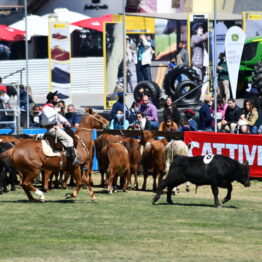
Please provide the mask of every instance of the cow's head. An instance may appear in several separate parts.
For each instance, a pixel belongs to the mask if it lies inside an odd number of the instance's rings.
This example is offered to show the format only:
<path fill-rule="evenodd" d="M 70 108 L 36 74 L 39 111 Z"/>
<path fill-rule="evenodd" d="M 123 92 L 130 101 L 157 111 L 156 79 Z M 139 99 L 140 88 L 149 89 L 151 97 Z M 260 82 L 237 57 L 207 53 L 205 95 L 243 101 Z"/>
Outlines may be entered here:
<path fill-rule="evenodd" d="M 246 163 L 240 165 L 240 169 L 237 175 L 236 180 L 237 181 L 242 184 L 246 187 L 249 187 L 250 185 L 250 171 L 248 161 L 244 162 Z"/>

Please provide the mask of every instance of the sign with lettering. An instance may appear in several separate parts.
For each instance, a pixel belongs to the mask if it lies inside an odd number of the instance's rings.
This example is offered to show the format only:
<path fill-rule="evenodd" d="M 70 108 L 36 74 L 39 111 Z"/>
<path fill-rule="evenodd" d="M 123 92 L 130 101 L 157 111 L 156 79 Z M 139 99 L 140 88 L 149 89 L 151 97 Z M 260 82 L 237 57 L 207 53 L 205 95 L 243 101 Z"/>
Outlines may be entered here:
<path fill-rule="evenodd" d="M 236 94 L 237 88 L 238 78 L 240 63 L 244 45 L 245 39 L 245 34 L 241 28 L 236 26 L 234 26 L 229 28 L 226 35 L 225 44 L 226 58 L 229 76 L 233 98 L 236 98 Z"/>
<path fill-rule="evenodd" d="M 250 177 L 262 177 L 262 144 L 261 135 L 240 135 L 220 133 L 194 132 L 188 131 L 184 133 L 184 140 L 186 144 L 190 144 L 190 156 L 209 155 L 223 155 L 239 161 L 240 163 L 249 162 L 250 170 Z"/>

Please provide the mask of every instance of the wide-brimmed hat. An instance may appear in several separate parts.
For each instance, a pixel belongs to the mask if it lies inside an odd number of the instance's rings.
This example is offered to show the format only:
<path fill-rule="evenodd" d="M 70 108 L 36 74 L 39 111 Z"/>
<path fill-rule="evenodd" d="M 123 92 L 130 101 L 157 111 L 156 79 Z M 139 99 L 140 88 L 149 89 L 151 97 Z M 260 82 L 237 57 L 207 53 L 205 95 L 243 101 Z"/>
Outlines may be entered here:
<path fill-rule="evenodd" d="M 192 31 L 194 31 L 198 29 L 199 27 L 203 27 L 204 25 L 204 23 L 202 22 L 197 22 L 193 24 L 192 27 Z"/>
<path fill-rule="evenodd" d="M 191 109 L 187 109 L 183 112 L 186 113 L 188 113 L 192 115 L 195 115 L 195 111 Z"/>

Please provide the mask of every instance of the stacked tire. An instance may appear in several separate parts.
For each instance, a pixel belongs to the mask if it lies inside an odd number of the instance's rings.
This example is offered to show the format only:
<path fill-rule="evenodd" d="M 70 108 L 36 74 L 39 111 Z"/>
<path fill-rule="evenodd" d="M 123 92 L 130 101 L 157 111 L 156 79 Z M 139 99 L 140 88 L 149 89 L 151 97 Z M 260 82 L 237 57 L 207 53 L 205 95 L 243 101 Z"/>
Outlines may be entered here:
<path fill-rule="evenodd" d="M 258 93 L 262 93 L 262 61 L 260 61 L 254 68 L 255 70 L 253 72 L 253 76 L 252 83 L 255 88 L 260 92 Z"/>
<path fill-rule="evenodd" d="M 142 87 L 147 95 L 148 93 L 151 99 L 153 104 L 157 107 L 159 106 L 159 101 L 161 96 L 161 92 L 160 88 L 155 82 L 149 81 L 142 81 L 138 83 L 134 90 L 134 100 L 137 102 L 139 102 L 141 98 L 139 92 L 139 91 Z"/>
<path fill-rule="evenodd" d="M 166 75 L 163 83 L 163 87 L 165 91 L 165 93 L 169 96 L 174 100 L 191 91 L 196 87 L 201 84 L 201 81 L 196 71 L 191 67 L 183 65 L 180 65 L 169 71 Z M 199 89 L 196 89 L 192 92 L 181 99 L 179 103 L 186 104 L 193 104 L 198 102 L 201 95 L 201 88 L 197 88 Z M 186 76 L 187 80 L 181 82 L 181 75 L 182 75 Z"/>

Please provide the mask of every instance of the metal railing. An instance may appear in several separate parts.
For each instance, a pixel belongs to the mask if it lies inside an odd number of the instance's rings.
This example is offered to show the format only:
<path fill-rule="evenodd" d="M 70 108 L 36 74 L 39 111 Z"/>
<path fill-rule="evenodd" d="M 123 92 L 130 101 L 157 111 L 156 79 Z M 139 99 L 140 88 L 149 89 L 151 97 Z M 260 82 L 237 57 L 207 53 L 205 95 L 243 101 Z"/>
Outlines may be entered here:
<path fill-rule="evenodd" d="M 6 79 L 9 77 L 14 75 L 15 74 L 20 73 L 20 84 L 22 84 L 23 80 L 23 72 L 25 69 L 25 67 L 24 67 L 20 69 L 7 75 L 1 78 L 3 79 L 1 80 Z"/>
<path fill-rule="evenodd" d="M 8 108 L 0 109 L 0 112 L 5 112 L 5 113 L 9 112 L 13 112 L 13 116 L 14 116 L 13 120 L 7 121 L 0 121 L 0 128 L 2 128 L 1 126 L 6 124 L 10 124 L 11 126 L 13 123 L 14 134 L 19 134 L 21 133 L 20 122 L 21 117 L 20 106 L 20 88 L 18 84 L 16 83 L 17 84 L 11 83 L 13 84 L 4 84 L 7 85 L 13 85 L 16 89 L 17 90 L 16 101 L 15 106 L 14 104 L 13 108 Z"/>

